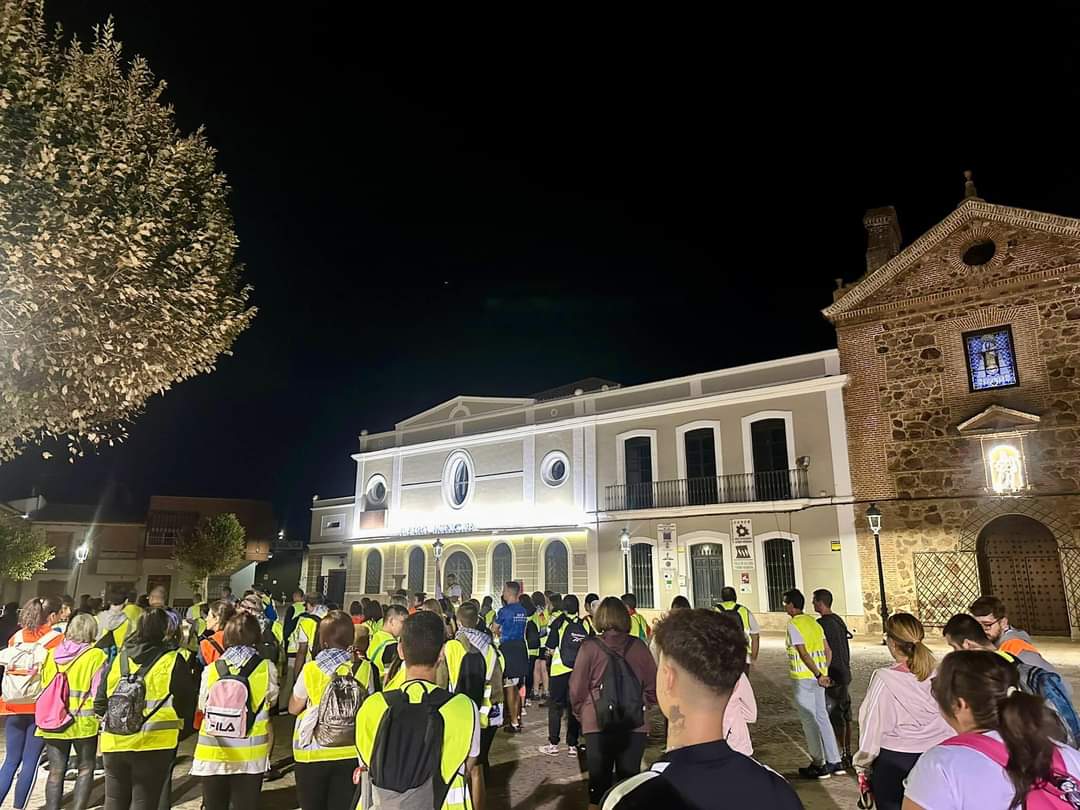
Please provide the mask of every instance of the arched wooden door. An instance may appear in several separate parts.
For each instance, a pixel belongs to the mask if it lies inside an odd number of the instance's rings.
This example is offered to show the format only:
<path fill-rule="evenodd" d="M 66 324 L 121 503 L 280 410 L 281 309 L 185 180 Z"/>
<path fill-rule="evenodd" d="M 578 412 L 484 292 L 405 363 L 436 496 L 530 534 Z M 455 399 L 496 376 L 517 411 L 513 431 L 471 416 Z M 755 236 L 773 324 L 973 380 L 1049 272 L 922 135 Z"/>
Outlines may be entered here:
<path fill-rule="evenodd" d="M 1070 629 L 1067 604 L 1063 584 L 1061 560 L 1056 539 L 1047 527 L 1035 519 L 1021 515 L 1006 515 L 993 520 L 980 531 L 977 544 L 980 577 L 983 594 L 994 594 L 1006 604 L 1010 625 L 1034 634 L 1055 635 L 1070 635 Z"/>

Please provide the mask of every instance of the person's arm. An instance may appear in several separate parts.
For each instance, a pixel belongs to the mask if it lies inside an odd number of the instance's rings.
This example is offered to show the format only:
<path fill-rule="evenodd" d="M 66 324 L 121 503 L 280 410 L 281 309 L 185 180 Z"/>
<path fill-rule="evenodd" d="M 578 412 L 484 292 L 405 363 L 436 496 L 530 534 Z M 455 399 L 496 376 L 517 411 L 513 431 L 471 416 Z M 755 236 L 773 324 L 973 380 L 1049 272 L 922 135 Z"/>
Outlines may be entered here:
<path fill-rule="evenodd" d="M 548 635 L 545 644 L 545 648 L 552 651 L 556 649 L 558 645 L 559 635 L 558 631 L 562 624 L 564 617 L 560 616 L 555 622 L 550 625 Z"/>
<path fill-rule="evenodd" d="M 649 648 L 645 643 L 631 645 L 630 655 L 633 655 L 632 668 L 643 686 L 643 695 L 646 706 L 657 706 L 656 685 L 657 668 L 656 662 Z"/>
<path fill-rule="evenodd" d="M 194 730 L 194 718 L 197 699 L 196 690 L 190 667 L 182 656 L 176 653 L 170 679 L 170 688 L 173 698 L 173 708 L 185 725 L 181 731 L 180 740 L 185 738 Z"/>
<path fill-rule="evenodd" d="M 826 667 L 826 673 L 828 672 L 828 668 L 831 666 L 832 656 L 832 651 L 827 639 L 826 637 L 823 641 L 825 649 Z"/>
<path fill-rule="evenodd" d="M 750 654 L 751 664 L 756 663 L 759 654 L 760 640 L 760 626 L 754 614 L 748 610 L 747 613 L 749 620 L 749 626 L 748 631 L 750 635 L 750 646 L 751 644 Z"/>
<path fill-rule="evenodd" d="M 827 677 L 827 674 L 822 672 L 817 666 L 811 655 L 806 649 L 805 644 L 800 643 L 794 645 L 796 650 L 804 664 L 811 672 L 819 683 L 823 679 Z"/>
<path fill-rule="evenodd" d="M 905 797 L 902 807 L 902 810 L 925 810 L 922 807 L 912 800 Z"/>
<path fill-rule="evenodd" d="M 209 688 L 208 683 L 210 668 L 203 668 L 200 680 L 200 685 L 197 702 L 197 711 L 205 711 Z"/>
<path fill-rule="evenodd" d="M 445 655 L 439 659 L 436 669 L 436 685 L 444 689 L 449 689 L 449 674 L 448 665 L 445 659 Z"/>
<path fill-rule="evenodd" d="M 586 641 L 580 648 L 569 681 L 569 688 L 570 706 L 574 716 L 580 719 L 583 706 L 591 696 L 592 665 L 594 657 L 593 647 L 595 643 L 603 643 Z"/>
<path fill-rule="evenodd" d="M 857 751 L 852 760 L 857 772 L 867 771 L 879 755 L 881 739 L 886 730 L 896 727 L 896 719 L 892 710 L 893 701 L 885 694 L 884 678 L 876 671 L 871 677 L 866 694 L 859 709 L 859 735 Z"/>
<path fill-rule="evenodd" d="M 101 678 L 93 702 L 93 710 L 96 716 L 102 717 L 106 714 L 108 701 L 107 690 L 107 672 Z"/>
<path fill-rule="evenodd" d="M 288 709 L 290 714 L 295 716 L 303 712 L 307 704 L 308 696 L 306 689 L 306 684 L 302 676 L 302 668 L 296 677 L 290 697 Z"/>
<path fill-rule="evenodd" d="M 268 662 L 268 672 L 269 674 L 268 687 L 265 699 L 265 705 L 269 707 L 277 705 L 279 690 L 277 667 L 274 662 Z"/>

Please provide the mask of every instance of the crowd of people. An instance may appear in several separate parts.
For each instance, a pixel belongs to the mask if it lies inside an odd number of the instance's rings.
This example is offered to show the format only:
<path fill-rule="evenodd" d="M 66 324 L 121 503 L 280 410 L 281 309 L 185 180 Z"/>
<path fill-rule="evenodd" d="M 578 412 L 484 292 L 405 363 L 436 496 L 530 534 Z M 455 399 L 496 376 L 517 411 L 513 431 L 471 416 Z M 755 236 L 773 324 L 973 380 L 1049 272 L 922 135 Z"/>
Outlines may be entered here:
<path fill-rule="evenodd" d="M 255 810 L 263 783 L 294 769 L 298 805 L 305 810 L 418 806 L 465 810 L 486 807 L 491 746 L 498 732 L 519 734 L 527 707 L 546 708 L 548 742 L 538 752 L 585 762 L 590 810 L 717 807 L 719 785 L 724 806 L 802 807 L 788 781 L 754 759 L 750 727 L 758 717 L 750 674 L 760 650 L 760 625 L 727 587 L 713 610 L 693 609 L 683 596 L 652 626 L 638 613 L 634 597 L 522 592 L 518 582 L 506 582 L 499 600 L 393 592 L 387 604 L 365 598 L 343 610 L 320 595 L 295 592 L 290 604 L 275 604 L 257 589 L 173 610 L 162 587 L 144 595 L 112 593 L 104 604 L 49 597 L 4 606 L 0 632 L 9 636 L 0 658 L 6 750 L 0 773 L 0 803 L 13 791 L 13 807 L 25 810 L 39 772 L 47 773 L 46 808 L 58 810 L 69 778 L 75 810 L 87 808 L 95 779 L 103 776 L 106 810 L 164 810 L 172 806 L 172 774 L 180 741 L 195 736 L 191 775 L 198 778 L 205 810 Z M 1039 795 L 1080 808 L 1080 725 L 1068 684 L 1023 631 L 1012 627 L 1001 600 L 984 596 L 944 625 L 944 639 L 954 651 L 938 662 L 925 643 L 925 627 L 910 613 L 894 613 L 885 625 L 886 646 L 895 663 L 874 672 L 859 710 L 857 743 L 852 744 L 850 633 L 824 588 L 812 594 L 812 617 L 799 590 L 784 593 L 789 676 L 811 761 L 799 777 L 822 780 L 854 769 L 864 805 L 898 810 L 1029 807 Z M 665 719 L 666 753 L 642 772 L 651 706 L 657 706 Z M 290 756 L 273 763 L 275 713 L 294 715 Z"/>

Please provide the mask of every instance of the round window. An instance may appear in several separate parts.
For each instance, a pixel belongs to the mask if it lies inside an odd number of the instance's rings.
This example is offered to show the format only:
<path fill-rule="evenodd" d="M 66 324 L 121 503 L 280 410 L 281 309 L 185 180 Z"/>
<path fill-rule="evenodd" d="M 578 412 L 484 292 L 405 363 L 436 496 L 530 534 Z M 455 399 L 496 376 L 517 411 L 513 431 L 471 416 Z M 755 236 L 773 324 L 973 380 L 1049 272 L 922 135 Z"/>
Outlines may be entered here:
<path fill-rule="evenodd" d="M 444 496 L 448 504 L 454 508 L 462 508 L 468 501 L 471 495 L 473 479 L 473 468 L 471 459 L 465 451 L 456 451 L 450 455 L 444 468 L 443 483 Z"/>
<path fill-rule="evenodd" d="M 965 249 L 961 257 L 963 262 L 968 266 L 975 267 L 984 265 L 990 261 L 994 256 L 996 252 L 996 247 L 993 241 L 989 240 L 982 240 L 974 243 Z"/>
<path fill-rule="evenodd" d="M 376 474 L 369 479 L 366 490 L 366 496 L 369 505 L 380 506 L 385 503 L 387 493 L 387 489 L 385 477 L 380 474 Z"/>
<path fill-rule="evenodd" d="M 545 484 L 551 487 L 561 486 L 568 479 L 569 460 L 565 453 L 558 451 L 553 451 L 544 457 L 541 466 L 541 477 Z"/>

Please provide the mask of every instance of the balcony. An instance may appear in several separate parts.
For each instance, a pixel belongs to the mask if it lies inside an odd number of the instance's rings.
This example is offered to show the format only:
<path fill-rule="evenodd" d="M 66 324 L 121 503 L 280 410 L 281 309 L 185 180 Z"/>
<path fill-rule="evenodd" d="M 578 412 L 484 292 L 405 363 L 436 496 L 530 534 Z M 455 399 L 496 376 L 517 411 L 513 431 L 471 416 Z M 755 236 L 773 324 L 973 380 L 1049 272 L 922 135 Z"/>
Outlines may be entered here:
<path fill-rule="evenodd" d="M 775 501 L 809 497 L 808 475 L 806 468 L 774 471 L 725 475 L 706 478 L 682 479 L 623 485 L 611 485 L 606 488 L 606 511 L 619 511 Z"/>

